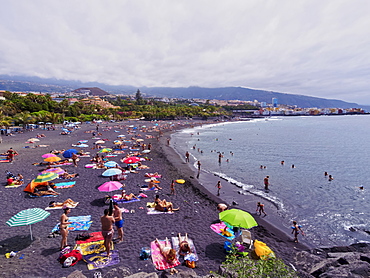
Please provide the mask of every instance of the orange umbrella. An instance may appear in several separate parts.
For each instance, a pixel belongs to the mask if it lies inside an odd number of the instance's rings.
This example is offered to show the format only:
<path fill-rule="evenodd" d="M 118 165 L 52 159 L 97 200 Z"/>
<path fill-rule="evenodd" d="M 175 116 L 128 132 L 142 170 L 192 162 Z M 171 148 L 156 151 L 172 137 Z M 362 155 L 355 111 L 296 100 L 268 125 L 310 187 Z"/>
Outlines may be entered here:
<path fill-rule="evenodd" d="M 59 157 L 47 157 L 49 158 L 45 158 L 44 161 L 49 162 L 56 162 L 61 160 L 61 158 Z"/>

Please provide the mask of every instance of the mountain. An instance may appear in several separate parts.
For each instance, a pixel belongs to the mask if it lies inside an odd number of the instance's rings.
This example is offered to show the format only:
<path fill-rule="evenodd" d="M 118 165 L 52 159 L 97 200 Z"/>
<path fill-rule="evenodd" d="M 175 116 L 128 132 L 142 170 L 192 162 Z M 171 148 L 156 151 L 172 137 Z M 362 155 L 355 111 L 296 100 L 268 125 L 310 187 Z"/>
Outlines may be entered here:
<path fill-rule="evenodd" d="M 16 91 L 57 92 L 61 93 L 70 92 L 78 88 L 94 88 L 101 89 L 109 93 L 114 94 L 134 95 L 139 88 L 144 96 L 151 97 L 183 98 L 188 99 L 196 98 L 205 99 L 234 100 L 257 101 L 262 102 L 271 103 L 273 98 L 277 98 L 278 104 L 293 105 L 304 108 L 316 107 L 319 108 L 362 108 L 370 112 L 370 106 L 360 105 L 356 103 L 350 103 L 334 99 L 329 99 L 269 91 L 252 89 L 241 87 L 208 88 L 196 87 L 178 88 L 162 87 L 151 87 L 117 86 L 94 82 L 83 82 L 72 80 L 45 79 L 36 77 L 32 77 L 0 75 L 0 90 Z"/>

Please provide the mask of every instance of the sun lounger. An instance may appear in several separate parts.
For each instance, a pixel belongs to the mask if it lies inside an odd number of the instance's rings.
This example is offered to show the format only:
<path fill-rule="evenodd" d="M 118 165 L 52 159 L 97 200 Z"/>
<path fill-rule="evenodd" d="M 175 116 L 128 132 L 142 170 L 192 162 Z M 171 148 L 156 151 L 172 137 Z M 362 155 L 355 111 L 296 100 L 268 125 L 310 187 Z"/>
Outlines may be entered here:
<path fill-rule="evenodd" d="M 166 260 L 161 253 L 159 247 L 155 241 L 152 241 L 151 244 L 151 254 L 152 260 L 154 265 L 157 270 L 162 270 L 176 267 L 177 266 L 181 264 L 177 258 L 171 263 L 167 262 Z M 162 243 L 160 244 L 164 244 L 166 242 L 163 240 L 158 240 Z"/>

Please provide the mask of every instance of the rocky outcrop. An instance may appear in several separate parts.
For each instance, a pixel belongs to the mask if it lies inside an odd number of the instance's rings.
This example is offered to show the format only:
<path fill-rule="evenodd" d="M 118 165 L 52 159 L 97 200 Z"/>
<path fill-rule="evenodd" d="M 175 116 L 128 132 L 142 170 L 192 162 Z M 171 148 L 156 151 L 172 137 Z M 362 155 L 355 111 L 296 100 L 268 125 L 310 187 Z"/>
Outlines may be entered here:
<path fill-rule="evenodd" d="M 297 253 L 295 257 L 295 265 L 301 278 L 302 277 L 336 278 L 341 277 L 357 278 L 362 277 L 370 277 L 370 244 L 364 243 L 359 243 L 348 246 L 339 246 L 327 248 L 314 249 L 309 251 L 302 251 Z"/>

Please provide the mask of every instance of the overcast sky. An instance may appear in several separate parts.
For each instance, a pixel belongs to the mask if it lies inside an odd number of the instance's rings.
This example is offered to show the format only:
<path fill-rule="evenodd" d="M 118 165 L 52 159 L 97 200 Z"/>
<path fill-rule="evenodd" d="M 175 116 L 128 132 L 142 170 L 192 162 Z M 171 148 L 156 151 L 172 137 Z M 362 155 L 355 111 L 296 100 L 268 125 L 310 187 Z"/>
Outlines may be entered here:
<path fill-rule="evenodd" d="M 196 0 L 138 0 L 134 1 L 114 0 L 62 0 L 0 0 L 0 74 L 23 75 L 72 80 L 93 81 L 115 85 L 183 87 L 193 86 L 210 87 L 237 86 L 344 100 L 370 105 L 370 1 L 366 0 L 298 0 L 265 0 L 214 0 L 208 1 Z"/>

